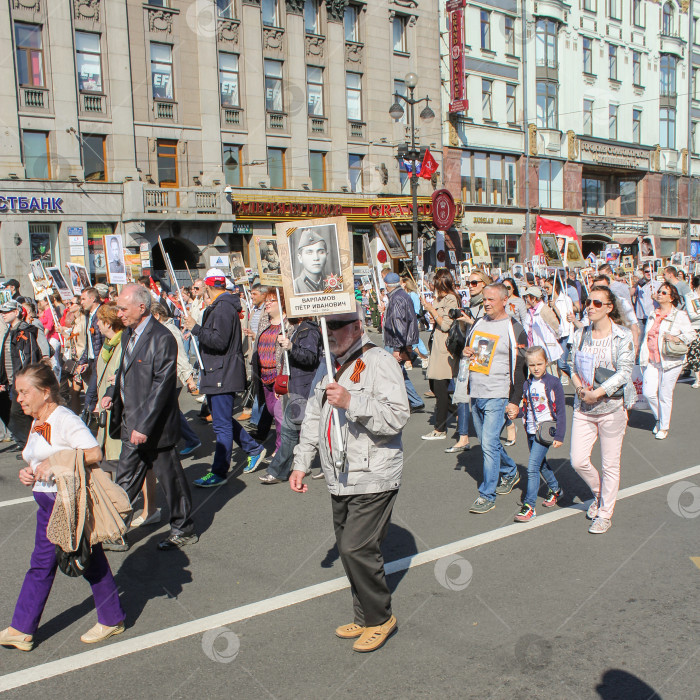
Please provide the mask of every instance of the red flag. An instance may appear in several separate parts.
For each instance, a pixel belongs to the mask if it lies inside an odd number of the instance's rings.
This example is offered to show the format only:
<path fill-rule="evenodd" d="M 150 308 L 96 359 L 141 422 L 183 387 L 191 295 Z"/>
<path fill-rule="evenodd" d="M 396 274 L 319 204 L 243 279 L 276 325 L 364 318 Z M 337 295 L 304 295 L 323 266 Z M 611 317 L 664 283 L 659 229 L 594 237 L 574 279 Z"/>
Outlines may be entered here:
<path fill-rule="evenodd" d="M 580 241 L 575 229 L 571 226 L 567 225 L 555 220 L 551 220 L 538 216 L 536 218 L 536 228 L 535 255 L 541 255 L 543 251 L 539 237 L 540 234 L 545 233 L 553 234 L 555 236 L 572 238 L 577 241 L 580 246 Z"/>
<path fill-rule="evenodd" d="M 160 292 L 155 282 L 151 276 L 149 276 L 149 283 L 150 291 L 157 301 L 158 300 L 160 299 Z"/>
<path fill-rule="evenodd" d="M 434 173 L 438 170 L 438 164 L 431 154 L 429 148 L 427 148 L 420 168 L 419 177 L 427 179 L 430 179 Z"/>

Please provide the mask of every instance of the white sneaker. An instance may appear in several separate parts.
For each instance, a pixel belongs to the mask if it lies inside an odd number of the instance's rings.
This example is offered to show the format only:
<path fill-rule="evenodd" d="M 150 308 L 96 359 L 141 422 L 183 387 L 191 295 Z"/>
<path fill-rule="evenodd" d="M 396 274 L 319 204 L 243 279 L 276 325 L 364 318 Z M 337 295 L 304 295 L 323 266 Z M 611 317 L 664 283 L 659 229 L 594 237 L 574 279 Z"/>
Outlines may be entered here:
<path fill-rule="evenodd" d="M 597 516 L 599 508 L 599 502 L 597 496 L 590 505 L 587 511 L 586 517 L 590 520 L 594 520 Z"/>
<path fill-rule="evenodd" d="M 660 428 L 660 423 L 657 421 L 652 431 L 653 434 L 655 435 L 659 432 Z"/>
<path fill-rule="evenodd" d="M 446 432 L 438 432 L 434 430 L 427 434 L 422 436 L 422 440 L 439 440 L 446 439 Z"/>
<path fill-rule="evenodd" d="M 668 430 L 660 430 L 656 433 L 655 438 L 658 440 L 662 440 L 667 438 L 668 434 Z"/>
<path fill-rule="evenodd" d="M 589 533 L 594 534 L 604 534 L 611 526 L 611 521 L 612 520 L 600 517 L 596 517 L 589 529 Z"/>
<path fill-rule="evenodd" d="M 429 358 L 424 358 L 426 359 L 422 359 L 421 362 L 422 369 L 427 369 L 429 365 Z"/>
<path fill-rule="evenodd" d="M 691 388 L 695 389 L 699 389 L 700 387 L 700 382 L 699 382 L 696 380 L 691 386 Z"/>
<path fill-rule="evenodd" d="M 196 401 L 200 403 L 204 403 L 206 400 L 206 395 L 204 394 L 195 398 Z"/>

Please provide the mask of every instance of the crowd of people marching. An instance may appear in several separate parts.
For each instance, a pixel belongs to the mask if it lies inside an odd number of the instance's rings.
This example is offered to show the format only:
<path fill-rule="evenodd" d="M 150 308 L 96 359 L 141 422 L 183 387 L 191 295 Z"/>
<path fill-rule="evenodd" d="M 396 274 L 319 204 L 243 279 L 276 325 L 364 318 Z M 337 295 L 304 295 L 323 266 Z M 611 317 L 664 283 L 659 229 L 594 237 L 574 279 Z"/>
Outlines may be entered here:
<path fill-rule="evenodd" d="M 429 275 L 421 292 L 411 276 L 384 270 L 381 298 L 370 289 L 358 294 L 358 312 L 326 318 L 335 377 L 327 377 L 322 334 L 317 318 L 287 318 L 283 291 L 255 284 L 243 291 L 215 268 L 182 291 L 182 300 L 157 289 L 148 277 L 120 288 L 97 284 L 65 303 L 57 295 L 38 301 L 22 296 L 16 279 L 6 282 L 13 298 L 0 305 L 0 439 L 22 450 L 21 483 L 32 487 L 39 509 L 35 548 L 10 627 L 0 632 L 0 644 L 29 651 L 60 559 L 51 540 L 54 505 L 63 483 L 57 464 L 68 449 L 81 452 L 85 464 L 98 464 L 133 504 L 142 495 L 141 513 L 125 513 L 125 526 L 108 537 L 90 537 L 83 573 L 93 589 L 99 622 L 81 638 L 90 644 L 123 632 L 125 616 L 104 550 L 128 551 L 128 529 L 161 523 L 155 490 L 159 482 L 168 508 L 171 532 L 157 545 L 163 552 L 197 543 L 190 488 L 222 487 L 231 473 L 235 444 L 244 458 L 233 470 L 256 475 L 263 486 L 285 482 L 301 494 L 316 453 L 332 497 L 334 525 L 342 562 L 352 585 L 356 620 L 335 630 L 340 638 L 356 638 L 355 651 L 374 651 L 397 629 L 382 569 L 375 567 L 400 481 L 403 458 L 400 435 L 411 413 L 426 412 L 426 400 L 435 400 L 432 428 L 421 437 L 427 441 L 447 440 L 450 413 L 457 416 L 457 441 L 443 450 L 450 455 L 471 450 L 470 424 L 480 444 L 483 473 L 470 513 L 486 514 L 521 481 L 521 473 L 505 448 L 516 443 L 520 424 L 529 449 L 524 496 L 514 521 L 526 523 L 561 500 L 563 491 L 547 460 L 549 448 L 560 450 L 569 431 L 571 465 L 591 490 L 589 533 L 603 534 L 610 528 L 619 486 L 621 452 L 630 409 L 640 400 L 632 375 L 640 373 L 643 395 L 655 419 L 654 435 L 659 441 L 669 437 L 675 384 L 684 371 L 694 376 L 693 388 L 700 388 L 700 276 L 686 281 L 683 272 L 669 265 L 658 279 L 651 266 L 643 266 L 631 280 L 604 263 L 594 272 L 561 271 L 551 276 L 493 277 L 476 268 L 468 275 L 466 295 L 446 268 Z M 190 483 L 179 461 L 202 450 L 202 441 L 178 405 L 182 387 L 202 403 L 198 419 L 210 425 L 215 443 L 208 472 Z M 421 396 L 408 373 L 425 370 L 430 389 Z M 573 420 L 567 425 L 565 386 L 574 388 Z M 373 325 L 383 338 L 378 349 L 365 331 Z M 600 441 L 601 468 L 592 464 L 592 448 Z"/>

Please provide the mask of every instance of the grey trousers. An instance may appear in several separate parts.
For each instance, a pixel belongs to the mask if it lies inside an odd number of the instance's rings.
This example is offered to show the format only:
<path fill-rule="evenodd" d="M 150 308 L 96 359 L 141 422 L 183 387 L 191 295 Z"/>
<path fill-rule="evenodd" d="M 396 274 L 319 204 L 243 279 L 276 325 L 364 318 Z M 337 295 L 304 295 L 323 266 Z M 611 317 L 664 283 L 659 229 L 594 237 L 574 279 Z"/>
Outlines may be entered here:
<path fill-rule="evenodd" d="M 386 582 L 381 544 L 386 535 L 398 489 L 393 491 L 345 496 L 332 496 L 333 521 L 340 559 L 351 585 L 355 623 L 361 626 L 379 626 L 391 618 L 391 594 Z"/>

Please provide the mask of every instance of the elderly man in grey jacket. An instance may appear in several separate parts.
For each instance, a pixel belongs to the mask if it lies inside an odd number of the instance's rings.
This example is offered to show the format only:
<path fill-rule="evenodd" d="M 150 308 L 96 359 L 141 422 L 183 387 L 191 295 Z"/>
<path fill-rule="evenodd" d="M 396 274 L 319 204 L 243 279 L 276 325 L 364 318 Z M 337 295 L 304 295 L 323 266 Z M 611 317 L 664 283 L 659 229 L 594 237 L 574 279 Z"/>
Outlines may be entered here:
<path fill-rule="evenodd" d="M 360 312 L 329 316 L 327 320 L 329 343 L 335 366 L 335 380 L 329 380 L 324 362 L 319 368 L 312 387 L 290 478 L 290 486 L 295 492 L 304 493 L 309 489 L 303 482 L 317 452 L 331 497 L 334 527 L 339 554 L 351 586 L 355 622 L 336 628 L 336 636 L 345 639 L 356 639 L 352 649 L 359 652 L 371 652 L 382 646 L 398 626 L 391 608 L 391 595 L 386 582 L 381 549 L 400 484 L 403 464 L 402 431 L 410 415 L 408 400 L 400 366 L 388 352 L 373 345 L 363 331 L 362 316 Z M 342 444 L 332 423 L 332 411 L 335 407 L 338 413 Z"/>

